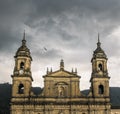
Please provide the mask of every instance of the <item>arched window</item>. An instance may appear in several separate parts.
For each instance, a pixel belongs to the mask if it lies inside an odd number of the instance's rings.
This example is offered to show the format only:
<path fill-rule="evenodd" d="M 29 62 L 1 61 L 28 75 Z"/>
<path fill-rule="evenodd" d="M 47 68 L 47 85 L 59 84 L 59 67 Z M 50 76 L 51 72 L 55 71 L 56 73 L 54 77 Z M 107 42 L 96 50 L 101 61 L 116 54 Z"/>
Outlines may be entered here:
<path fill-rule="evenodd" d="M 21 62 L 20 65 L 20 69 L 24 69 L 24 62 Z"/>
<path fill-rule="evenodd" d="M 104 93 L 104 89 L 103 85 L 99 85 L 99 92 L 98 90 L 99 94 L 103 94 Z"/>
<path fill-rule="evenodd" d="M 21 83 L 18 87 L 18 92 L 19 94 L 23 94 L 24 92 L 24 85 L 22 84 Z"/>
<path fill-rule="evenodd" d="M 99 70 L 102 71 L 103 69 L 103 67 L 101 63 L 98 65 Z"/>

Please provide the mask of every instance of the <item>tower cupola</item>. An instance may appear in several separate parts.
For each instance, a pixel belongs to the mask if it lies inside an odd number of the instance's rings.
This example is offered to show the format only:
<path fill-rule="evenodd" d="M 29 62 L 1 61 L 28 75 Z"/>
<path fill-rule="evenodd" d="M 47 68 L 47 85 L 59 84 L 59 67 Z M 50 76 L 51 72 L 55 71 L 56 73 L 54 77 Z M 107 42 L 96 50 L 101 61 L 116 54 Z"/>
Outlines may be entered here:
<path fill-rule="evenodd" d="M 30 51 L 26 45 L 25 32 L 24 30 L 24 32 L 22 42 L 22 44 L 18 49 L 14 57 L 15 59 L 15 64 L 14 73 L 17 74 L 21 75 L 25 74 L 30 76 L 31 78 L 31 64 L 32 58 L 30 52 Z"/>
<path fill-rule="evenodd" d="M 92 63 L 92 76 L 101 76 L 101 75 L 105 76 L 109 75 L 107 73 L 107 57 L 105 53 L 101 47 L 100 38 L 99 37 L 99 33 L 98 36 L 97 49 L 93 52 L 93 56 L 91 61 Z"/>
<path fill-rule="evenodd" d="M 22 39 L 22 44 L 18 49 L 15 55 L 15 58 L 19 57 L 17 56 L 21 56 L 24 57 L 22 56 L 26 57 L 25 56 L 30 58 L 32 61 L 31 53 L 30 55 L 30 50 L 27 48 L 26 43 L 25 35 L 25 31 L 24 30 L 23 41 Z"/>
<path fill-rule="evenodd" d="M 105 53 L 101 47 L 101 41 L 100 43 L 99 33 L 98 36 L 97 48 L 94 52 L 93 54 L 93 58 L 91 59 L 100 58 L 107 58 L 106 54 Z"/>

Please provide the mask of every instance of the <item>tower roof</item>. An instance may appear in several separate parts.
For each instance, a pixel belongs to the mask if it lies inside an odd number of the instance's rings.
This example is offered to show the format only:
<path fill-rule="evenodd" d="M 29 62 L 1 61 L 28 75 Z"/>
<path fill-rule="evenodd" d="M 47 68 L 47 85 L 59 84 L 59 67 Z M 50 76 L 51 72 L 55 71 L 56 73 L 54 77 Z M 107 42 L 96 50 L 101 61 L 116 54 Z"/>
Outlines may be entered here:
<path fill-rule="evenodd" d="M 107 58 L 107 57 L 104 51 L 101 47 L 101 45 L 99 33 L 98 34 L 98 38 L 97 47 L 93 54 L 93 58 Z"/>
<path fill-rule="evenodd" d="M 22 42 L 22 44 L 18 49 L 16 53 L 15 58 L 19 56 L 26 56 L 31 58 L 32 61 L 32 58 L 30 54 L 30 50 L 27 48 L 26 43 L 25 34 L 25 30 L 24 32 Z"/>

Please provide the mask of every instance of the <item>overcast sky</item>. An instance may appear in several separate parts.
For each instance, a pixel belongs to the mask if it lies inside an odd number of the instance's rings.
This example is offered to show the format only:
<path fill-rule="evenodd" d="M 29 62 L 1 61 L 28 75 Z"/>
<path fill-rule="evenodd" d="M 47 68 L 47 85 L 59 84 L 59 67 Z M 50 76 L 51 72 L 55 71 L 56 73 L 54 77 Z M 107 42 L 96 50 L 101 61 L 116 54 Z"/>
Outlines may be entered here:
<path fill-rule="evenodd" d="M 97 39 L 99 31 L 100 35 L 100 40 L 102 44 L 103 49 L 107 55 L 108 59 L 108 68 L 109 76 L 111 77 L 110 82 L 110 86 L 115 86 L 120 87 L 120 26 L 120 0 L 0 0 L 0 68 L 1 66 L 0 73 L 0 83 L 8 82 L 12 83 L 11 74 L 13 74 L 14 64 L 14 55 L 17 50 L 21 45 L 21 41 L 23 37 L 23 32 L 26 31 L 26 35 L 27 45 L 30 49 L 33 60 L 32 65 L 32 74 L 34 81 L 32 86 L 39 86 L 43 87 L 43 82 L 42 75 L 45 75 L 47 67 L 51 68 L 52 67 L 54 71 L 59 69 L 59 64 L 61 59 L 63 59 L 65 63 L 65 69 L 69 71 L 73 68 L 78 68 L 78 73 L 81 77 L 80 82 L 81 90 L 86 89 L 90 87 L 89 81 L 91 76 L 91 60 L 93 52 L 96 48 Z"/>

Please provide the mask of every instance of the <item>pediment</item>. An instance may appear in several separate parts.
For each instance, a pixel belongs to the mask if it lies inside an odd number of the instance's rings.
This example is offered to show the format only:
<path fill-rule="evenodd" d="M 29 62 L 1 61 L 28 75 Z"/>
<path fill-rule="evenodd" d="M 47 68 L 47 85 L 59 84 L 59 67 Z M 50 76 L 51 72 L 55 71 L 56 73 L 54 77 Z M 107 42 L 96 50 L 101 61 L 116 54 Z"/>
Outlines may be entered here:
<path fill-rule="evenodd" d="M 47 75 L 50 76 L 76 76 L 76 74 L 74 73 L 63 70 L 60 70 L 53 72 Z"/>

